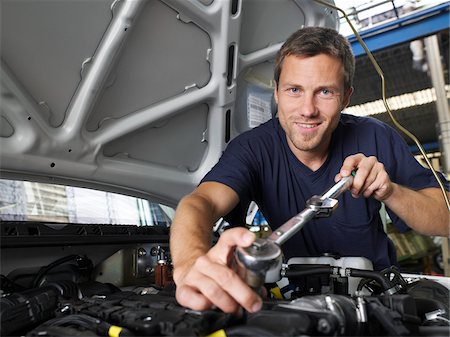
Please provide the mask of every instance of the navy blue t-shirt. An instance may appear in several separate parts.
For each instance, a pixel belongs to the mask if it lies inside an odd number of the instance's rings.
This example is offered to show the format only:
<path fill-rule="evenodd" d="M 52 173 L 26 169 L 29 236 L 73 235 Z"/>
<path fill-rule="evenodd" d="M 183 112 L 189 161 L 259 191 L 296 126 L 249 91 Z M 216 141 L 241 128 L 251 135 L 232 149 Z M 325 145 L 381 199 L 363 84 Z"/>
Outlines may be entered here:
<path fill-rule="evenodd" d="M 395 130 L 375 119 L 342 114 L 339 124 L 333 134 L 329 154 L 324 164 L 318 170 L 313 171 L 299 161 L 289 148 L 285 133 L 276 117 L 271 120 L 250 131 L 243 133 L 230 142 L 219 161 L 201 181 L 217 181 L 230 187 L 239 194 L 240 204 L 225 219 L 233 225 L 242 225 L 247 207 L 252 200 L 256 202 L 272 229 L 275 229 L 305 208 L 307 200 L 314 195 L 320 195 L 335 184 L 334 177 L 340 170 L 346 156 L 362 152 L 365 156 L 375 156 L 383 164 L 392 181 L 401 185 L 414 189 L 438 186 L 431 171 L 421 166 L 411 154 L 405 141 Z M 282 246 L 285 257 L 320 256 L 326 253 L 336 254 L 340 256 L 361 256 L 372 260 L 375 271 L 397 264 L 394 246 L 385 233 L 379 213 L 381 204 L 373 198 L 353 198 L 348 191 L 340 196 L 338 207 L 330 217 L 312 220 Z M 388 209 L 387 210 L 396 227 L 406 229 L 406 225 Z"/>

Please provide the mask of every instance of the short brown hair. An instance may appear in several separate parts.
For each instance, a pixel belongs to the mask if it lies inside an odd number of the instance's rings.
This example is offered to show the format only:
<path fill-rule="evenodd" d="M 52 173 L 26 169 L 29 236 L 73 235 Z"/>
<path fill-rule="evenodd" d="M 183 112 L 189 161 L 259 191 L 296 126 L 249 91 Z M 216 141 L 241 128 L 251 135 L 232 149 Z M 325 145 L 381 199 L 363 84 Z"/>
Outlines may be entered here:
<path fill-rule="evenodd" d="M 287 39 L 278 52 L 275 59 L 274 76 L 274 80 L 278 83 L 284 59 L 287 55 L 304 56 L 314 56 L 320 54 L 326 54 L 337 58 L 341 60 L 344 67 L 344 88 L 346 90 L 352 87 L 353 79 L 355 68 L 355 61 L 350 44 L 346 38 L 341 35 L 334 29 L 321 27 L 307 27 L 298 30 Z"/>

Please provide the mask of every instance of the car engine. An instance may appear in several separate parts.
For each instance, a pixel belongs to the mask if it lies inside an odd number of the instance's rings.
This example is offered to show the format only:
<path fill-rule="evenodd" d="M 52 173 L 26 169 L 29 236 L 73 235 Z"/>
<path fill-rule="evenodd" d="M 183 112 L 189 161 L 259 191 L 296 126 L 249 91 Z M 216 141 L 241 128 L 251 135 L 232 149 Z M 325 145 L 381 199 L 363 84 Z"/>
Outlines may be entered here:
<path fill-rule="evenodd" d="M 442 283 L 425 278 L 407 279 L 394 267 L 379 272 L 360 268 L 358 264 L 348 262 L 355 258 L 326 257 L 314 258 L 294 258 L 283 264 L 281 280 L 275 283 L 265 283 L 268 295 L 264 298 L 262 311 L 254 313 L 243 312 L 239 315 L 226 314 L 218 310 L 195 311 L 179 306 L 175 299 L 175 286 L 171 279 L 170 260 L 169 252 L 157 247 L 152 250 L 157 260 L 153 266 L 147 284 L 120 286 L 94 279 L 98 270 L 88 256 L 72 254 L 59 259 L 31 274 L 12 273 L 1 278 L 2 297 L 0 301 L 1 336 L 8 336 L 448 336 L 450 331 L 449 308 L 449 289 Z"/>

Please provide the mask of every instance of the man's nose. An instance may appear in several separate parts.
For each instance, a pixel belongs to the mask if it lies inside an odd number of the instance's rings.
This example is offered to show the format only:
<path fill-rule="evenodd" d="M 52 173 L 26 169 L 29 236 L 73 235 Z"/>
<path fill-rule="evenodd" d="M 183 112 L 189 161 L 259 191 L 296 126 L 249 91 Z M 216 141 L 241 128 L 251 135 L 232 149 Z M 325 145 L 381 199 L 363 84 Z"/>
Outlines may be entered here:
<path fill-rule="evenodd" d="M 316 115 L 317 115 L 318 111 L 317 105 L 315 99 L 315 95 L 309 93 L 305 93 L 302 98 L 299 109 L 301 115 L 308 117 L 312 117 Z"/>

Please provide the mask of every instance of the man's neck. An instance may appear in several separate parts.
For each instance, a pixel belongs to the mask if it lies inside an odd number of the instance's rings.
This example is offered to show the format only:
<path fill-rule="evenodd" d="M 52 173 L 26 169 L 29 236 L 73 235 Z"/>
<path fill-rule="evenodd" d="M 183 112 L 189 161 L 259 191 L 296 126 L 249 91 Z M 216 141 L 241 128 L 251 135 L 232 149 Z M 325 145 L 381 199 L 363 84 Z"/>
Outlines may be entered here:
<path fill-rule="evenodd" d="M 304 153 L 300 156 L 296 155 L 297 159 L 310 169 L 315 172 L 316 171 L 323 165 L 327 158 L 328 154 L 326 151 L 325 153 L 318 155 L 320 154 L 310 153 Z"/>
<path fill-rule="evenodd" d="M 329 149 L 329 145 L 323 147 L 308 151 L 302 151 L 298 149 L 288 140 L 288 144 L 291 150 L 298 160 L 314 172 L 318 170 L 322 166 L 326 160 L 328 156 Z"/>

